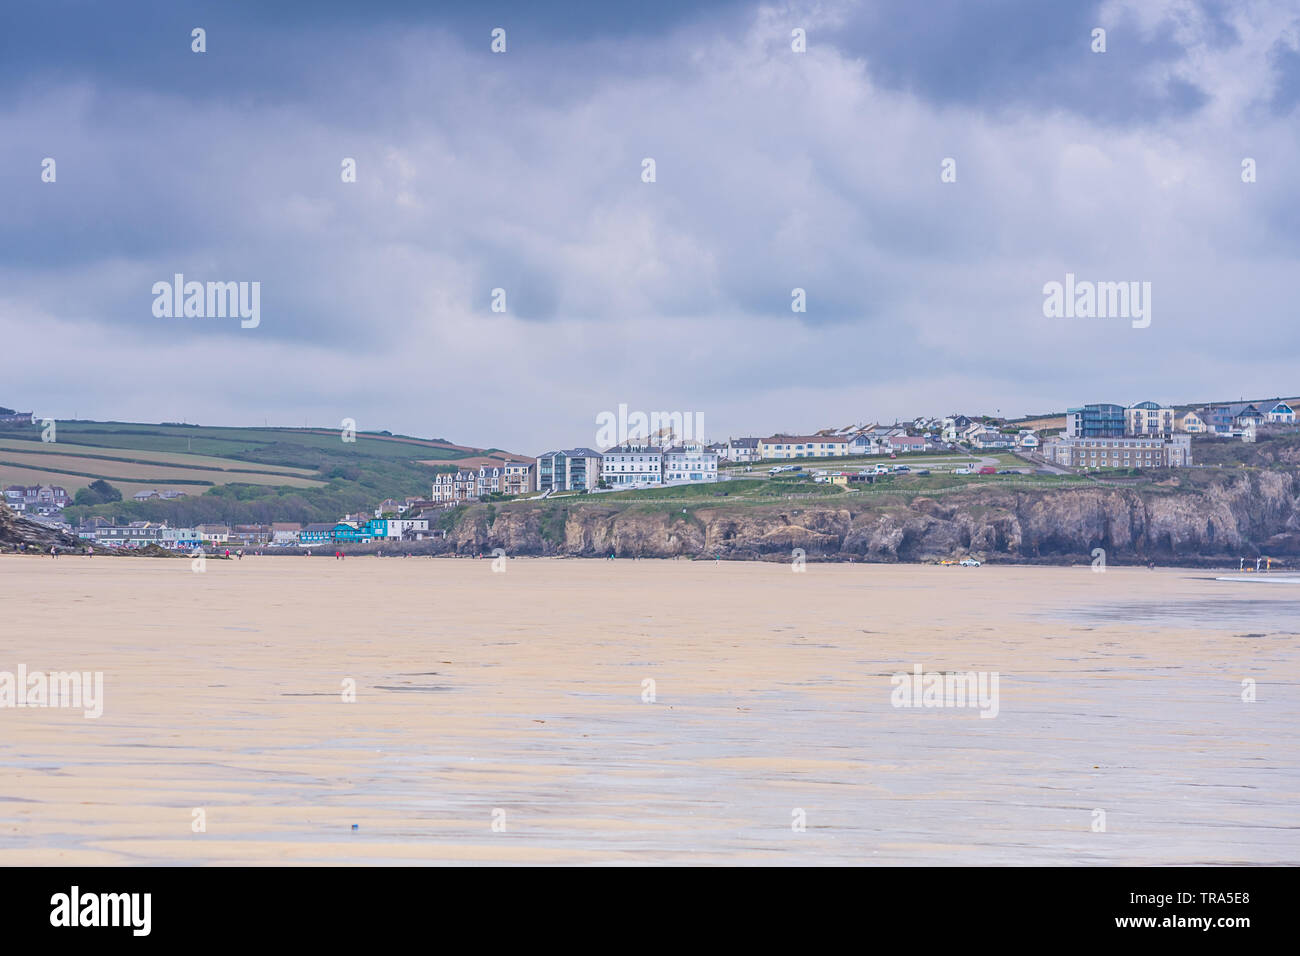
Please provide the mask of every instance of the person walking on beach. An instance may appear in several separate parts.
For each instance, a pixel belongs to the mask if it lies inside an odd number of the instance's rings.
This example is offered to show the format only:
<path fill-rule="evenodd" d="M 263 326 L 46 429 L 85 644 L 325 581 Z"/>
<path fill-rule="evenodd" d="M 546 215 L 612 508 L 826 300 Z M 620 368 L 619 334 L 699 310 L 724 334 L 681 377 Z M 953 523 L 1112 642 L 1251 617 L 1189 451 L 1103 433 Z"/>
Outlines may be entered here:
<path fill-rule="evenodd" d="M 237 559 L 242 561 L 242 548 L 236 550 Z"/>
<path fill-rule="evenodd" d="M 58 550 L 56 545 L 51 545 L 50 551 L 52 558 L 57 559 L 58 555 Z"/>

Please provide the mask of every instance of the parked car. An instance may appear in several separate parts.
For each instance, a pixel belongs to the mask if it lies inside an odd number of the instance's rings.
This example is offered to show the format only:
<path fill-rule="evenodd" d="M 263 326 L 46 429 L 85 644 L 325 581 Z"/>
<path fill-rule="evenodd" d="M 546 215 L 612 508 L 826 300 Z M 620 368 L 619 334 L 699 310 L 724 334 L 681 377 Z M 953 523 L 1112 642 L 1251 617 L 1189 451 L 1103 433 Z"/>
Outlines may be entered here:
<path fill-rule="evenodd" d="M 1008 469 L 998 470 L 996 474 L 1002 475 L 1019 474 L 1018 470 Z"/>
<path fill-rule="evenodd" d="M 914 472 L 915 476 L 928 476 L 932 473 L 927 469 L 921 469 Z"/>
<path fill-rule="evenodd" d="M 972 558 L 965 558 L 960 563 L 961 566 L 966 567 L 981 567 L 981 562 Z"/>
<path fill-rule="evenodd" d="M 897 473 L 902 473 L 911 472 L 909 466 L 903 465 L 895 465 L 892 470 Z"/>
<path fill-rule="evenodd" d="M 969 475 L 973 473 L 972 469 L 963 467 L 954 469 L 951 473 L 954 475 Z"/>
<path fill-rule="evenodd" d="M 992 475 L 997 473 L 997 469 L 993 466 L 981 466 L 978 471 L 978 475 Z"/>

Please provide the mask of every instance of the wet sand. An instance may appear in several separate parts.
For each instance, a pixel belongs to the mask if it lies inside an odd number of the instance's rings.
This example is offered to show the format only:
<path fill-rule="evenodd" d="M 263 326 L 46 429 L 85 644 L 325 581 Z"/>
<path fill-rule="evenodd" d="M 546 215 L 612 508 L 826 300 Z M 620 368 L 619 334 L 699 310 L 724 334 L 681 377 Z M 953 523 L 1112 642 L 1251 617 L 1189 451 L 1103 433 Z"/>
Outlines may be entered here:
<path fill-rule="evenodd" d="M 187 560 L 0 557 L 0 671 L 104 671 L 104 716 L 91 720 L 75 709 L 0 708 L 0 864 L 683 863 L 800 864 L 1300 864 L 1300 587 L 1216 581 L 1213 572 L 1133 569 L 874 566 L 689 562 L 514 559 L 498 574 L 487 560 L 316 557 L 211 561 L 196 575 Z M 999 716 L 986 720 L 975 710 L 892 708 L 890 675 L 918 664 L 928 671 L 999 671 Z M 1242 679 L 1256 680 L 1256 703 L 1242 702 Z M 343 680 L 356 680 L 356 702 L 342 701 Z M 206 832 L 192 831 L 195 808 L 204 810 Z M 642 701 L 644 679 L 654 679 L 655 702 Z M 1105 832 L 1094 832 L 1095 809 L 1105 810 Z M 791 829 L 796 809 L 806 816 L 806 831 Z"/>

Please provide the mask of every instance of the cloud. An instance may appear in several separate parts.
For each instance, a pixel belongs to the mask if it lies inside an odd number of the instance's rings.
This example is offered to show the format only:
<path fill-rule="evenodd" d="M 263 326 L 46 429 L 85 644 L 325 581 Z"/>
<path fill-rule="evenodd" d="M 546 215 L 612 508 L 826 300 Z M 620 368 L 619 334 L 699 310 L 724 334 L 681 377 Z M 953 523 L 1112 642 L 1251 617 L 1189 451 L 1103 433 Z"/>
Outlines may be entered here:
<path fill-rule="evenodd" d="M 891 4 L 719 5 L 697 14 L 677 5 L 652 25 L 602 12 L 569 32 L 518 6 L 507 55 L 490 54 L 485 31 L 395 5 L 373 19 L 330 5 L 308 24 L 234 4 L 206 56 L 153 47 L 195 17 L 158 14 L 126 49 L 80 61 L 70 40 L 25 78 L 0 70 L 7 97 L 0 108 L 0 188 L 8 213 L 0 222 L 0 336 L 61 344 L 58 365 L 19 368 L 5 400 L 68 416 L 96 401 L 101 417 L 330 424 L 346 415 L 367 426 L 531 452 L 592 442 L 595 414 L 618 406 L 700 411 L 719 437 L 956 410 L 1042 411 L 1090 400 L 1190 400 L 1255 384 L 1270 393 L 1288 391 L 1299 337 L 1288 317 L 1297 246 L 1294 111 L 1295 20 L 1282 2 L 1222 5 L 1167 1 L 1062 9 L 1045 4 L 941 5 L 933 18 L 902 20 Z M 1043 319 L 1041 287 L 1069 271 L 1091 279 L 1153 282 L 1153 325 Z M 262 325 L 153 318 L 151 284 L 179 272 L 191 279 L 262 281 Z M 195 367 L 230 387 L 177 389 Z M 1107 25 L 1108 53 L 1088 51 L 1091 25 Z M 58 159 L 58 183 L 39 182 L 43 156 Z M 491 290 L 506 288 L 509 313 L 490 312 Z M 792 27 L 808 30 L 808 53 L 790 50 Z M 1257 159 L 1258 183 L 1241 182 L 1241 160 Z M 358 182 L 340 182 L 343 157 L 357 160 Z M 808 312 L 790 312 L 792 288 L 806 289 Z M 132 377 L 128 396 L 117 368 L 165 370 Z M 944 158 L 956 160 L 957 182 L 939 181 Z M 641 182 L 644 158 L 656 160 L 657 182 Z"/>

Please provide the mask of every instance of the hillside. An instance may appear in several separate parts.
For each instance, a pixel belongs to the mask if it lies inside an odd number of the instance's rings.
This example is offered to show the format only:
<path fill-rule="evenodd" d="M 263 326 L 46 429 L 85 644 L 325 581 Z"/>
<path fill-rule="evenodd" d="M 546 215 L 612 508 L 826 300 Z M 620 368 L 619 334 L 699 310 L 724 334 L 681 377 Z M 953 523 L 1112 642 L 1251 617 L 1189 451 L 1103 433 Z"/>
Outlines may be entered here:
<path fill-rule="evenodd" d="M 502 451 L 385 433 L 357 432 L 354 441 L 344 442 L 338 429 L 252 428 L 80 421 L 56 422 L 55 442 L 42 442 L 40 425 L 0 425 L 0 485 L 60 485 L 81 499 L 64 514 L 75 522 L 89 513 L 190 525 L 203 522 L 334 521 L 344 512 L 370 508 L 386 497 L 427 496 L 435 473 L 469 462 L 504 460 L 512 456 Z M 123 501 L 93 504 L 83 489 L 102 478 L 122 494 Z M 133 502 L 130 497 L 138 491 L 180 491 L 187 496 L 171 501 Z"/>

